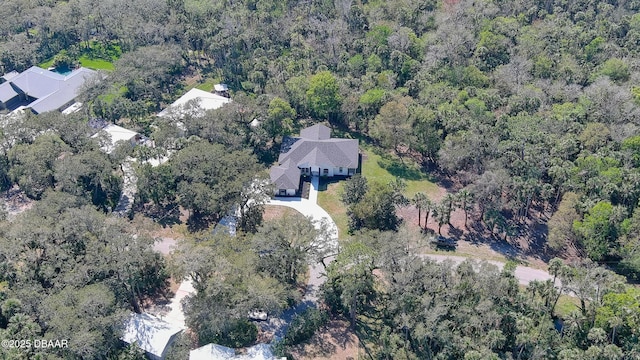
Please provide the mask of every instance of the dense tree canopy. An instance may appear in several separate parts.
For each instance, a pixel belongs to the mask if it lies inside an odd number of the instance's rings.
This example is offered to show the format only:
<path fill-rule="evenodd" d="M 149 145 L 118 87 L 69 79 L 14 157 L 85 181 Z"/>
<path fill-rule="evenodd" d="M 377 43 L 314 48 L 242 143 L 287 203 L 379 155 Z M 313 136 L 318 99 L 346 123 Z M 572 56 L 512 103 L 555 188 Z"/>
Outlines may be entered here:
<path fill-rule="evenodd" d="M 568 250 L 606 264 L 632 278 L 640 275 L 640 95 L 639 80 L 640 4 L 636 1 L 505 1 L 495 0 L 425 1 L 296 1 L 102 0 L 39 1 L 5 0 L 0 8 L 0 69 L 4 73 L 36 65 L 64 67 L 105 62 L 113 69 L 89 80 L 79 97 L 86 105 L 81 113 L 70 116 L 53 113 L 3 121 L 0 136 L 0 190 L 17 184 L 28 196 L 45 202 L 1 229 L 1 241 L 20 244 L 20 257 L 3 253 L 1 329 L 13 335 L 42 335 L 48 332 L 79 331 L 99 343 L 113 330 L 106 323 L 69 316 L 69 324 L 44 317 L 40 303 L 59 308 L 63 317 L 96 298 L 109 325 L 125 304 L 133 308 L 141 295 L 131 287 L 140 267 L 159 266 L 146 251 L 146 240 L 133 241 L 121 224 L 111 224 L 95 208 L 108 212 L 120 198 L 122 175 L 119 165 L 131 149 L 122 148 L 110 155 L 101 153 L 85 122 L 94 116 L 128 125 L 152 137 L 170 160 L 160 167 L 139 166 L 139 202 L 187 209 L 193 220 L 217 220 L 240 207 L 242 231 L 261 234 L 261 201 L 252 209 L 247 189 L 269 190 L 256 185 L 257 174 L 277 158 L 282 137 L 314 122 L 327 121 L 338 131 L 349 133 L 432 171 L 461 191 L 436 203 L 422 196 L 412 198 L 420 213 L 445 227 L 455 207 L 464 209 L 466 230 L 478 228 L 498 238 L 548 225 L 549 231 L 538 235 L 560 257 Z M 566 276 L 587 301 L 567 321 L 562 334 L 555 333 L 547 310 L 549 285 L 535 285 L 520 293 L 509 270 L 473 272 L 469 263 L 452 270 L 445 265 L 392 257 L 377 263 L 379 246 L 357 236 L 329 271 L 328 301 L 355 323 L 361 313 L 378 309 L 385 314 L 378 325 L 380 358 L 616 358 L 637 356 L 633 309 L 637 295 L 632 291 L 609 290 L 597 299 L 575 283 L 593 283 L 599 272 Z M 221 264 L 206 262 L 182 274 L 208 274 L 200 285 L 203 295 L 191 302 L 191 325 L 206 339 L 229 339 L 251 306 L 282 308 L 283 274 L 270 273 L 272 262 L 237 263 L 226 270 L 224 262 L 236 251 L 221 250 L 208 238 L 194 245 L 190 257 L 204 252 L 220 259 Z M 396 230 L 399 224 L 395 206 L 405 203 L 395 187 L 353 178 L 342 197 L 348 208 L 352 233 L 365 229 Z M 234 101 L 217 110 L 158 119 L 151 115 L 194 86 L 210 89 L 215 82 L 228 83 Z M 109 353 L 108 346 L 89 349 L 59 356 L 83 358 Z M 140 257 L 102 258 L 116 249 L 124 252 L 129 246 L 140 250 Z M 239 322 L 230 325 L 212 317 L 212 306 Z M 247 301 L 247 294 L 265 294 L 265 304 Z M 287 265 L 290 274 L 303 268 L 295 260 Z M 248 256 L 259 241 L 237 251 Z M 385 281 L 376 281 L 372 271 L 382 269 Z M 214 278 L 218 273 L 229 275 L 220 285 Z M 158 155 L 136 150 L 140 157 Z M 592 303 L 605 310 L 587 309 Z M 468 331 L 452 324 L 468 324 Z"/>
<path fill-rule="evenodd" d="M 34 208 L 20 215 L 11 223 L 3 222 L 0 233 L 0 265 L 3 270 L 0 280 L 0 299 L 2 303 L 0 314 L 0 333 L 5 338 L 36 338 L 69 339 L 69 347 L 54 350 L 63 358 L 98 358 L 115 353 L 120 346 L 118 338 L 127 311 L 139 310 L 144 300 L 164 288 L 166 279 L 163 259 L 151 249 L 154 240 L 136 234 L 120 219 L 107 217 L 93 208 L 82 198 L 59 192 L 47 192 Z M 32 359 L 39 350 L 34 348 L 27 350 L 5 348 L 1 350 Z"/>

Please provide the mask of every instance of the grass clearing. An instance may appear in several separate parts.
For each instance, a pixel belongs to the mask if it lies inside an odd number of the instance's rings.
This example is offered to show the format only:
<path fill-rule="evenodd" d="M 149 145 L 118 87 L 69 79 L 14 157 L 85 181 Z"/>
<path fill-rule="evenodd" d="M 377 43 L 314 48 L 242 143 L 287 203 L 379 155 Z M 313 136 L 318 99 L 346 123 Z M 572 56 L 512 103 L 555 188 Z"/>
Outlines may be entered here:
<path fill-rule="evenodd" d="M 410 198 L 418 192 L 422 192 L 427 194 L 438 192 L 438 187 L 430 176 L 422 171 L 418 165 L 411 159 L 406 158 L 402 159 L 395 155 L 387 153 L 379 154 L 375 151 L 372 146 L 364 145 L 362 148 L 363 157 L 362 166 L 362 175 L 370 181 L 384 183 L 388 183 L 398 178 L 403 179 L 407 185 L 405 195 Z"/>
<path fill-rule="evenodd" d="M 576 310 L 579 310 L 579 306 L 580 302 L 578 298 L 567 295 L 561 295 L 554 309 L 554 314 L 561 318 L 566 318 L 567 315 Z"/>
<path fill-rule="evenodd" d="M 321 179 L 320 184 L 320 188 L 318 194 L 318 203 L 322 208 L 328 212 L 338 227 L 338 235 L 339 239 L 345 237 L 348 233 L 348 217 L 346 211 L 346 207 L 342 202 L 340 198 L 340 193 L 343 187 L 343 182 L 335 180 Z"/>
<path fill-rule="evenodd" d="M 50 58 L 50 59 L 38 65 L 40 68 L 47 69 L 53 66 L 54 58 Z"/>
<path fill-rule="evenodd" d="M 112 71 L 116 68 L 112 62 L 102 59 L 92 59 L 85 55 L 79 58 L 79 62 L 83 67 L 95 70 L 105 70 Z"/>
<path fill-rule="evenodd" d="M 432 194 L 438 192 L 438 187 L 427 174 L 423 173 L 418 166 L 410 159 L 401 159 L 394 155 L 381 155 L 376 153 L 371 145 L 362 144 L 361 140 L 362 164 L 362 174 L 370 182 L 388 183 L 398 178 L 405 180 L 407 184 L 405 194 L 409 199 L 418 192 L 422 192 L 428 194 Z M 318 195 L 318 204 L 329 213 L 337 225 L 339 232 L 339 239 L 348 234 L 348 217 L 346 211 L 346 207 L 340 199 L 340 193 L 343 187 L 343 181 L 327 179 L 321 179 L 320 187 Z"/>
<path fill-rule="evenodd" d="M 88 44 L 84 42 L 73 45 L 68 49 L 62 50 L 58 55 L 64 52 L 66 54 L 68 53 L 83 67 L 95 70 L 102 70 L 113 71 L 115 68 L 113 62 L 120 58 L 122 51 L 120 46 L 114 41 L 104 44 L 106 43 L 90 40 Z M 57 55 L 56 55 L 41 63 L 38 66 L 45 69 L 52 67 L 55 59 Z"/>
<path fill-rule="evenodd" d="M 205 91 L 212 92 L 215 84 L 220 83 L 214 79 L 208 78 L 210 79 L 203 80 L 205 81 L 195 86 L 195 88 Z"/>

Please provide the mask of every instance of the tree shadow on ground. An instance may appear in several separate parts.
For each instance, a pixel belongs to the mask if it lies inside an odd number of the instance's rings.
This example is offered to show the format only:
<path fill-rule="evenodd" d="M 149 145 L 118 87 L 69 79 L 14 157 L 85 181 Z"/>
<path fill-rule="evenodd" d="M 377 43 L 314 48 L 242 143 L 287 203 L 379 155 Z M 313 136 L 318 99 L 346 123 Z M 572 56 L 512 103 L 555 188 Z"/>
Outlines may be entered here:
<path fill-rule="evenodd" d="M 318 191 L 326 191 L 331 183 L 332 184 L 338 183 L 343 180 L 345 179 L 341 177 L 335 177 L 331 178 L 327 177 L 320 177 L 319 182 Z"/>
<path fill-rule="evenodd" d="M 210 217 L 196 215 L 192 213 L 189 217 L 187 221 L 187 227 L 190 232 L 197 232 L 209 229 L 214 222 Z"/>
<path fill-rule="evenodd" d="M 329 341 L 325 341 L 322 337 L 315 336 L 308 341 L 303 349 L 298 352 L 305 357 L 311 358 L 328 357 L 337 352 L 337 348 L 334 344 Z"/>
<path fill-rule="evenodd" d="M 410 161 L 406 163 L 400 158 L 391 155 L 387 153 L 383 153 L 378 161 L 378 165 L 394 176 L 406 180 L 428 180 L 432 182 L 436 182 L 433 178 L 424 172 Z"/>
<path fill-rule="evenodd" d="M 141 212 L 145 216 L 164 227 L 169 227 L 175 225 L 181 224 L 179 206 L 172 204 L 161 205 L 153 204 L 147 204 L 139 206 L 135 203 L 134 212 Z"/>
<path fill-rule="evenodd" d="M 511 224 L 514 232 L 505 238 L 505 233 L 492 233 L 485 225 L 482 221 L 476 220 L 469 222 L 469 231 L 461 236 L 460 238 L 472 244 L 477 245 L 485 244 L 508 259 L 520 263 L 527 264 L 527 258 L 539 260 L 546 263 L 552 259 L 554 255 L 546 245 L 546 235 L 548 231 L 547 225 L 539 222 L 535 219 L 522 222 L 516 222 Z"/>

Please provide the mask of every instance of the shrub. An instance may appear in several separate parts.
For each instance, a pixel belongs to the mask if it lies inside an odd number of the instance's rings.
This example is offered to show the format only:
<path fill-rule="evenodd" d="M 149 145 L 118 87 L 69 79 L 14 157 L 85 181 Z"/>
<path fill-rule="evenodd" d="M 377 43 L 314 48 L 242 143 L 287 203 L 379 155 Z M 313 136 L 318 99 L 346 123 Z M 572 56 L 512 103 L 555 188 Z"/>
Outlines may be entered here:
<path fill-rule="evenodd" d="M 284 338 L 284 343 L 287 345 L 295 345 L 303 342 L 311 338 L 316 331 L 328 321 L 328 312 L 314 308 L 309 308 L 300 314 L 294 317 Z"/>
<path fill-rule="evenodd" d="M 249 346 L 255 343 L 257 339 L 257 329 L 256 325 L 245 319 L 241 319 L 236 322 L 226 331 L 218 336 L 215 342 L 221 345 L 236 348 L 240 348 Z"/>

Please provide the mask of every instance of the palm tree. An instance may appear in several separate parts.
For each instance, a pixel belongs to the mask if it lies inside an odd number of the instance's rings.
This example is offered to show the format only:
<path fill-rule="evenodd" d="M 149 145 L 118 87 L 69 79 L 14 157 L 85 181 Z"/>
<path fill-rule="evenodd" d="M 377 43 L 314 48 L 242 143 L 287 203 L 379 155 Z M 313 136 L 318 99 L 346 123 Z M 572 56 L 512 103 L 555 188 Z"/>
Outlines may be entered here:
<path fill-rule="evenodd" d="M 441 227 L 448 222 L 448 216 L 447 212 L 448 207 L 447 204 L 445 204 L 441 203 L 434 206 L 433 211 L 434 211 L 434 215 L 438 223 L 438 234 L 441 235 Z"/>
<path fill-rule="evenodd" d="M 424 228 L 426 231 L 427 227 L 428 221 L 430 214 L 434 209 L 435 211 L 435 204 L 427 197 L 425 197 L 422 208 L 426 211 L 425 218 L 425 224 Z"/>
<path fill-rule="evenodd" d="M 611 342 L 613 344 L 615 344 L 616 333 L 618 328 L 624 324 L 623 320 L 619 317 L 618 316 L 614 316 L 608 320 L 609 324 L 610 325 L 612 329 Z"/>
<path fill-rule="evenodd" d="M 419 192 L 414 195 L 414 196 L 411 201 L 414 206 L 418 209 L 418 216 L 419 226 L 421 226 L 421 212 L 425 204 L 425 200 L 427 200 L 426 194 Z"/>
<path fill-rule="evenodd" d="M 461 209 L 463 209 L 465 216 L 464 226 L 467 228 L 468 212 L 473 209 L 473 203 L 474 195 L 466 188 L 459 191 L 456 195 Z"/>
<path fill-rule="evenodd" d="M 452 211 L 457 207 L 457 200 L 456 196 L 450 193 L 447 193 L 443 199 L 442 201 L 442 205 L 443 207 L 446 223 L 450 224 L 450 220 Z"/>

